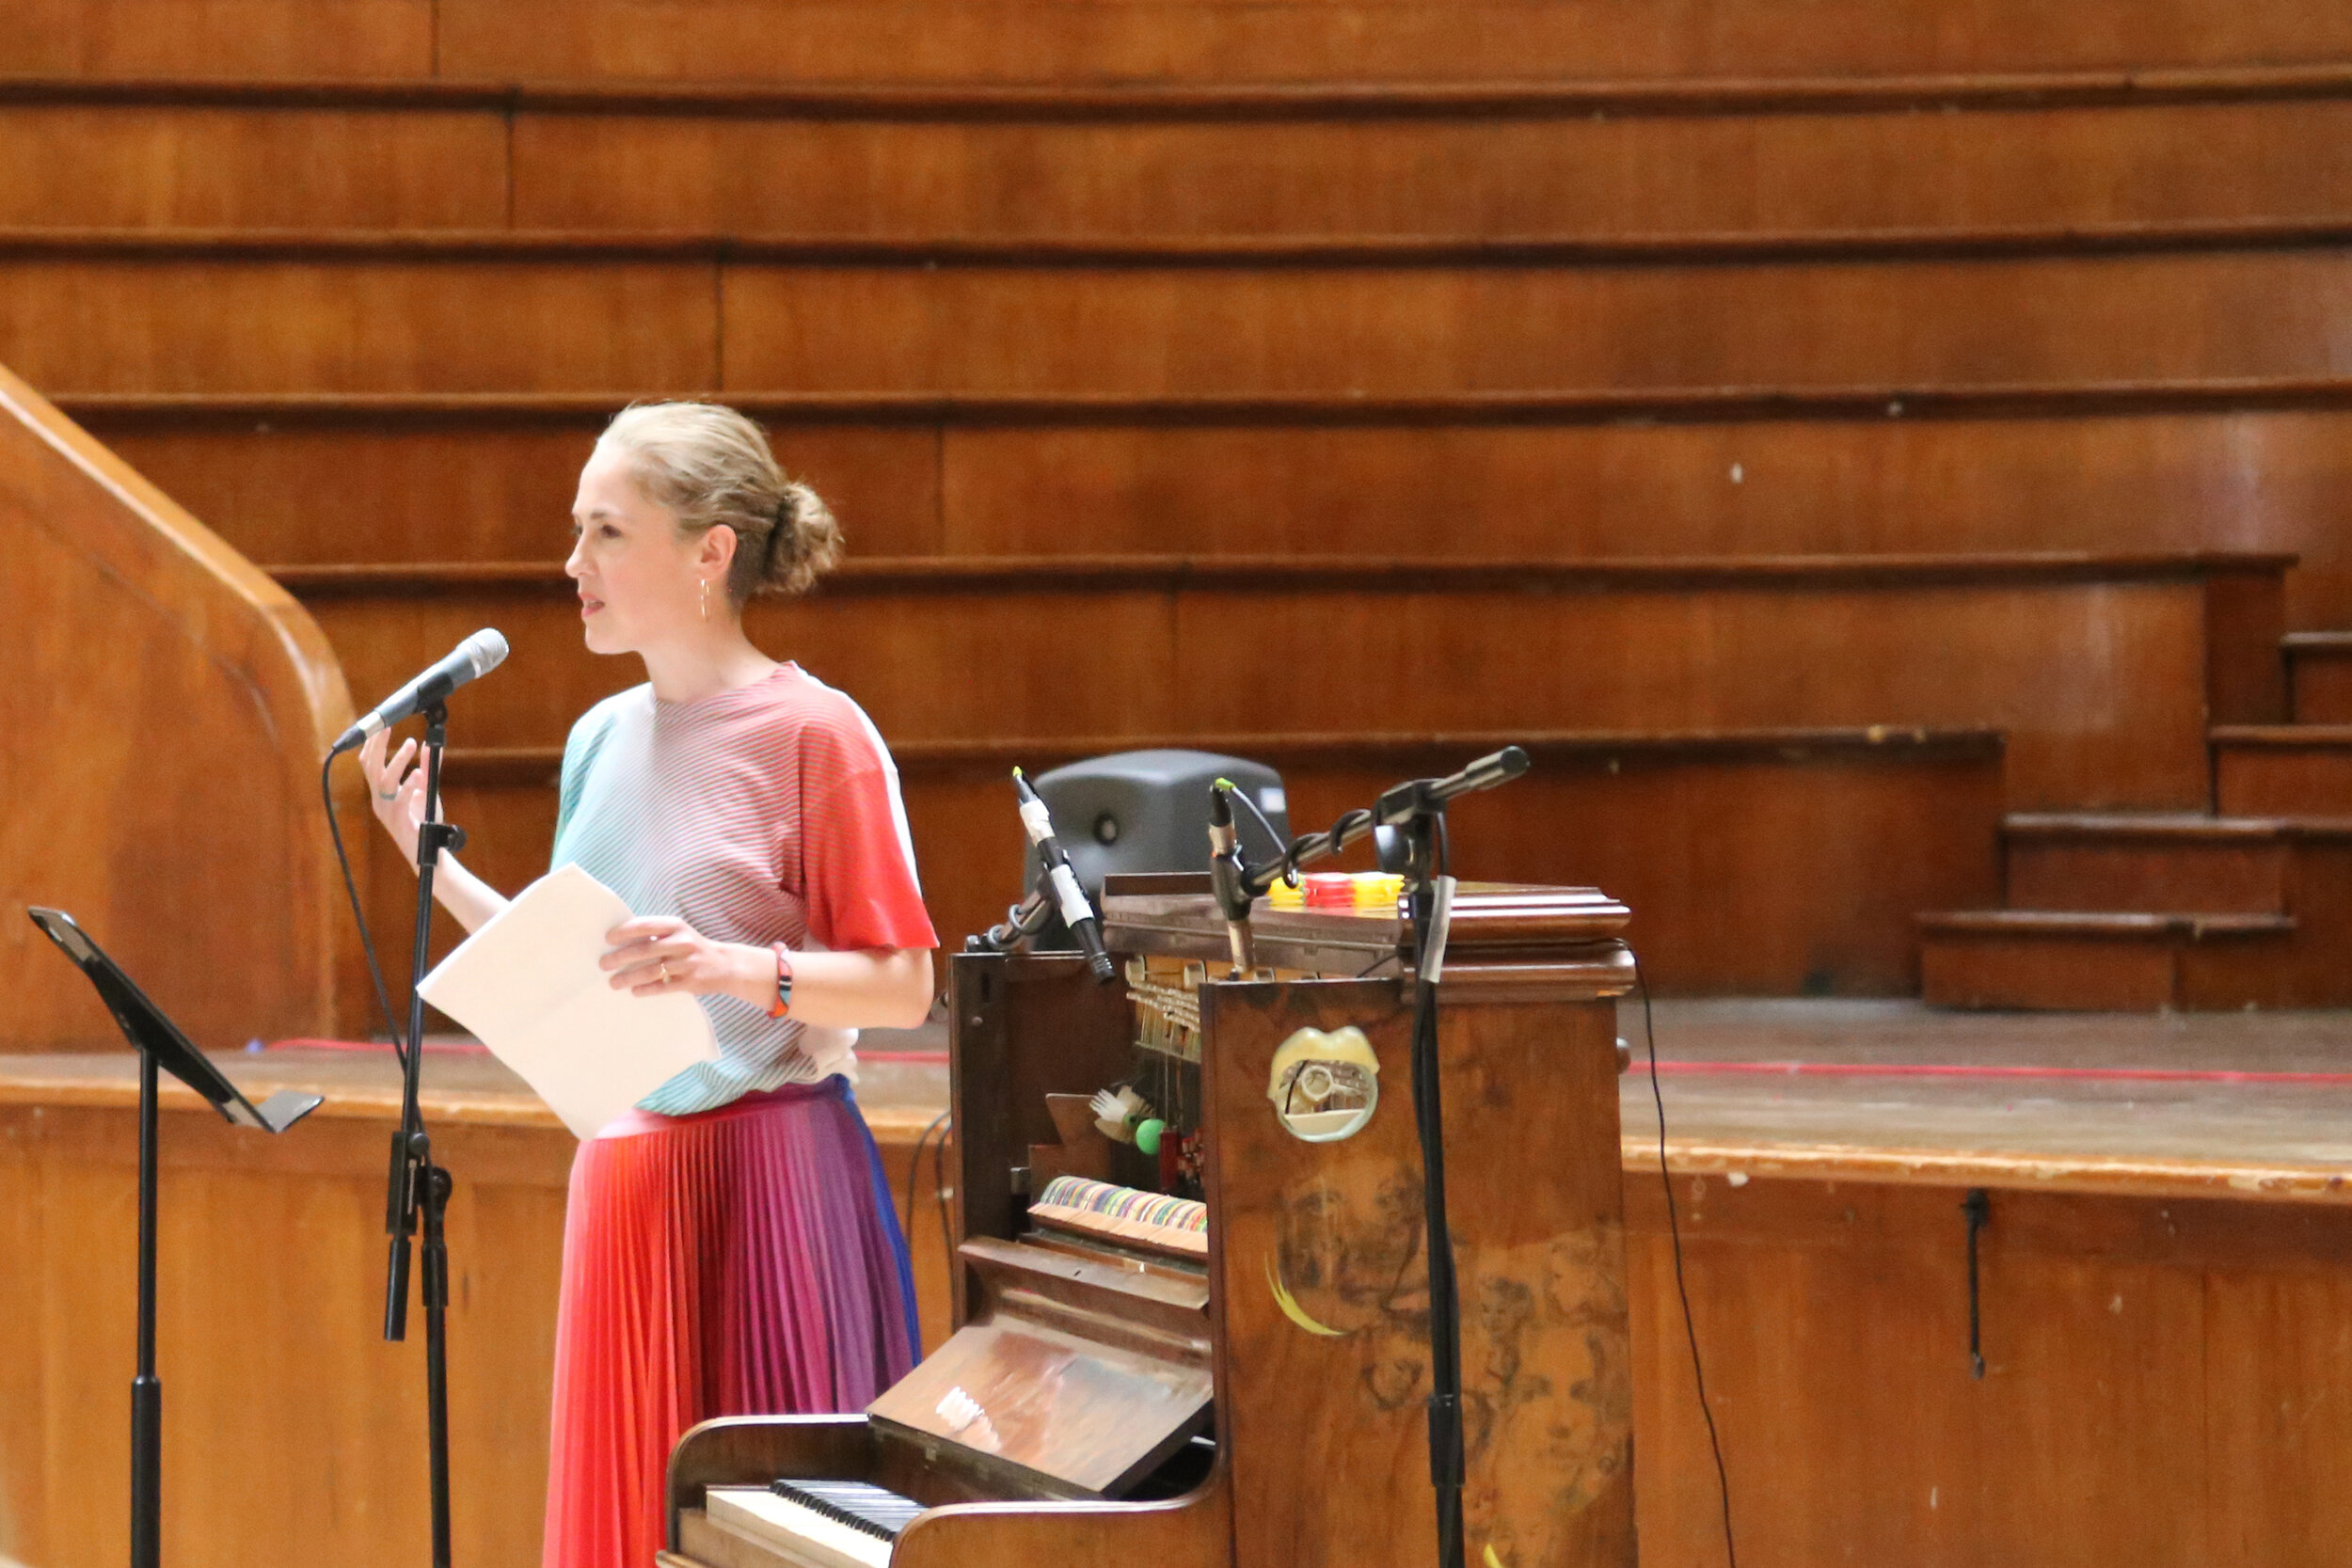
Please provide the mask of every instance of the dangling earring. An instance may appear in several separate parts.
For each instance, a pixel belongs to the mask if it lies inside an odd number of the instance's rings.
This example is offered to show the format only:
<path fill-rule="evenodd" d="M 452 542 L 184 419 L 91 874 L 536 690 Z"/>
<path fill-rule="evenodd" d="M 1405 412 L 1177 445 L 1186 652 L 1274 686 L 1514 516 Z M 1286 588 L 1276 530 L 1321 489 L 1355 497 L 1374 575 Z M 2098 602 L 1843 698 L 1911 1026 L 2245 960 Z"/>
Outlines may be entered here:
<path fill-rule="evenodd" d="M 707 622 L 707 618 L 709 579 L 704 578 L 700 582 L 701 595 L 701 618 Z"/>

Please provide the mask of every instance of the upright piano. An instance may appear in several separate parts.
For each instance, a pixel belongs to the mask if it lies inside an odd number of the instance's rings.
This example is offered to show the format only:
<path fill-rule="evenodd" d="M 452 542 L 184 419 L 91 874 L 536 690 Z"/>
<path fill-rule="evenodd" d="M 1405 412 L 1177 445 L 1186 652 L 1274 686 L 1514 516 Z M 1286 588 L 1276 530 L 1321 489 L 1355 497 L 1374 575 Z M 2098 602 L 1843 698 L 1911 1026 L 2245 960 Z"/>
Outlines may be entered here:
<path fill-rule="evenodd" d="M 1422 1167 L 1411 1103 L 1409 927 L 1393 909 L 1259 909 L 1249 976 L 1230 977 L 1226 928 L 1202 877 L 1111 878 L 1103 914 L 1120 976 L 1099 986 L 1075 954 L 957 955 L 950 980 L 956 1230 L 955 1335 L 863 1414 L 711 1420 L 680 1440 L 668 1471 L 669 1568 L 973 1568 L 1049 1563 L 1129 1568 L 1423 1568 L 1437 1549 L 1423 1402 L 1431 1392 Z M 1615 999 L 1632 983 L 1623 908 L 1594 890 L 1463 883 L 1454 902 L 1438 1011 L 1450 1217 L 1459 1281 L 1466 1442 L 1465 1555 L 1481 1568 L 1593 1568 L 1634 1562 L 1630 1378 L 1618 1132 Z"/>

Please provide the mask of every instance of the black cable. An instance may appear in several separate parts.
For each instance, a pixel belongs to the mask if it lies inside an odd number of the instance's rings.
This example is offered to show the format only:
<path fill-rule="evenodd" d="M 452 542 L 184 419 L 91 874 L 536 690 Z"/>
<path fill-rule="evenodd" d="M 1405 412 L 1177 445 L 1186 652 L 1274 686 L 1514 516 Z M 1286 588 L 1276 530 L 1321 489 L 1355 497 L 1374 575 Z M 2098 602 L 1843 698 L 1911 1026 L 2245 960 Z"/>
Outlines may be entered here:
<path fill-rule="evenodd" d="M 905 1229 L 910 1241 L 915 1228 L 916 1189 L 923 1151 L 932 1135 L 952 1114 L 951 1110 L 943 1110 L 919 1134 L 911 1155 L 905 1211 Z"/>
<path fill-rule="evenodd" d="M 940 1215 L 944 1263 L 952 1296 L 955 1275 L 955 1241 L 952 1233 L 950 1210 L 945 1177 L 945 1160 L 946 1147 L 954 1130 L 951 1120 L 933 1145 L 934 1164 L 934 1190 Z"/>
<path fill-rule="evenodd" d="M 1251 800 L 1247 790 L 1236 787 L 1229 792 L 1231 798 L 1237 800 L 1263 830 L 1269 844 L 1273 846 L 1278 856 L 1285 852 L 1286 847 L 1284 836 L 1276 831 L 1270 820 L 1257 803 Z"/>
<path fill-rule="evenodd" d="M 403 1032 L 392 1008 L 362 904 L 357 893 L 356 883 L 342 834 L 331 787 L 332 752 L 322 764 L 321 776 L 322 795 L 332 839 L 350 905 L 357 924 L 372 981 L 398 1062 L 405 1069 L 406 1057 Z"/>
<path fill-rule="evenodd" d="M 1633 963 L 1636 984 L 1641 995 L 1650 1078 L 1659 1128 L 1659 1164 L 1666 1200 L 1676 1282 L 1686 1330 L 1698 1401 L 1707 1429 L 1718 1479 L 1728 1568 L 1737 1568 L 1726 1469 L 1715 1418 L 1706 1391 L 1692 1309 L 1685 1280 L 1683 1254 L 1672 1175 L 1668 1166 L 1666 1120 L 1660 1080 L 1650 993 L 1638 958 L 1629 944 L 1626 950 Z"/>

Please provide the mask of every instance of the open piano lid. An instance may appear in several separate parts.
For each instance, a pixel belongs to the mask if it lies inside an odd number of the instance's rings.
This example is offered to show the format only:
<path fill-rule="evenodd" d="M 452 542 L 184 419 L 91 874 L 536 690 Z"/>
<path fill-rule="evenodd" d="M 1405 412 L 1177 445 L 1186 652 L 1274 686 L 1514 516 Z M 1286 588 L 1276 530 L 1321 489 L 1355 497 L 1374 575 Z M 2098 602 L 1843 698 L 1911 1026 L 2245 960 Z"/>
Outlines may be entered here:
<path fill-rule="evenodd" d="M 1207 1282 L 1136 1274 L 1117 1263 L 1031 1244 L 978 1241 L 964 1243 L 961 1259 L 992 1278 L 993 1309 L 983 1321 L 970 1323 L 866 1408 L 868 1417 L 922 1446 L 950 1445 L 978 1458 L 982 1468 L 1008 1467 L 1052 1496 L 1116 1498 L 1144 1481 L 1207 1422 L 1213 1392 L 1213 1372 L 1204 1354 L 1158 1354 L 1129 1347 L 1162 1338 L 1146 1326 L 1100 1336 L 1072 1332 L 1110 1315 L 1089 1310 L 1089 1297 L 1150 1297 L 1153 1307 L 1206 1305 Z"/>

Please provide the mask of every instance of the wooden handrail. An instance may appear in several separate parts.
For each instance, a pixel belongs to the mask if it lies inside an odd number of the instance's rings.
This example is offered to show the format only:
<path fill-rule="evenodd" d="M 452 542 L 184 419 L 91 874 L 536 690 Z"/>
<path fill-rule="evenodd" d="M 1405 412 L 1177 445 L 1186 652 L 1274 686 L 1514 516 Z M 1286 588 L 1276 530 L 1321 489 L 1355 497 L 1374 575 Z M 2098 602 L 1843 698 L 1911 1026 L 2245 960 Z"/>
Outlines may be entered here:
<path fill-rule="evenodd" d="M 236 81 L 182 78 L 0 77 L 0 103 L 96 105 L 465 110 L 759 119 L 1051 122 L 1558 118 L 1887 113 L 1924 109 L 1996 110 L 2279 102 L 2352 97 L 2352 66 L 2332 63 L 2137 70 L 1471 83 L 1411 82 L 1068 87 L 1048 85 L 775 85 L 420 79 Z"/>
<path fill-rule="evenodd" d="M 341 668 L 318 627 L 290 594 L 8 372 L 0 370 L 0 772 L 8 811 L 0 836 L 0 1051 L 119 1043 L 83 978 L 24 919 L 28 902 L 67 908 L 204 1047 L 333 1027 L 339 993 L 338 938 L 349 920 L 321 815 L 318 761 L 353 715 Z"/>
<path fill-rule="evenodd" d="M 2263 376 L 2155 380 L 1804 387 L 1769 385 L 1376 395 L 1324 392 L 1182 396 L 1076 393 L 792 392 L 755 388 L 680 389 L 673 396 L 714 398 L 771 423 L 989 427 L 1196 427 L 1228 425 L 1364 428 L 1759 421 L 1963 419 L 2322 410 L 2352 407 L 2352 376 Z M 74 393 L 58 397 L 56 405 L 77 420 L 116 428 L 253 425 L 563 425 L 595 429 L 641 394 L 618 390 L 560 393 Z"/>
<path fill-rule="evenodd" d="M 2281 575 L 2297 562 L 2294 554 L 2245 551 L 2096 552 L 2090 551 L 1598 559 L 1406 559 L 1368 557 L 1074 555 L 1057 556 L 955 556 L 852 559 L 826 578 L 818 591 L 828 595 L 979 591 L 1081 592 L 1089 590 L 1242 592 L 1580 592 L 1880 587 L 1898 589 L 1973 583 L 2120 582 Z M 288 564 L 265 568 L 279 584 L 305 600 L 441 596 L 486 593 L 568 594 L 572 587 L 558 562 L 551 560 L 461 562 Z"/>

